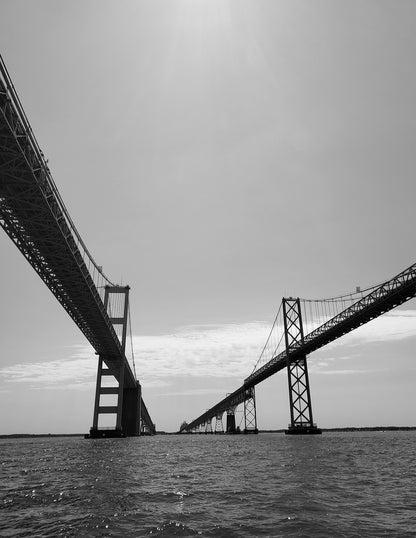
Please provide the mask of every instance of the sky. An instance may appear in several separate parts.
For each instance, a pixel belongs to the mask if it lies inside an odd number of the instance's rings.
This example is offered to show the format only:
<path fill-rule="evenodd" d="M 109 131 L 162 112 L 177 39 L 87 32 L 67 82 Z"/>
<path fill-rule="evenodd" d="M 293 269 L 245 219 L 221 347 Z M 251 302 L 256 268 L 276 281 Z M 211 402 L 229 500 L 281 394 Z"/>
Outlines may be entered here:
<path fill-rule="evenodd" d="M 260 355 L 282 297 L 325 298 L 385 281 L 414 263 L 416 131 L 415 107 L 416 4 L 412 1 L 264 0 L 2 0 L 0 7 L 0 50 L 62 197 L 89 250 L 111 280 L 129 284 L 136 367 L 147 407 L 159 430 L 176 431 L 183 420 L 190 421 L 241 385 Z M 0 235 L 0 410 L 0 433 L 85 433 L 92 422 L 97 359 L 91 346 L 3 231 Z M 416 304 L 413 300 L 309 356 L 308 360 L 314 420 L 322 427 L 388 425 L 415 425 L 416 393 Z M 256 387 L 258 426 L 263 429 L 285 428 L 289 420 L 287 377 L 282 371 Z"/>

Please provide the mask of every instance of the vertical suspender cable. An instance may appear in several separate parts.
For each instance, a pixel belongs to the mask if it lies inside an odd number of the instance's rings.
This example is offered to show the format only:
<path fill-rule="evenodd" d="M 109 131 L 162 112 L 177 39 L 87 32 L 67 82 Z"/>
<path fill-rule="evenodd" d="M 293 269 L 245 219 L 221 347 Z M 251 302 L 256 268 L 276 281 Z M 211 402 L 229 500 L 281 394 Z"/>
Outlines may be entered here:
<path fill-rule="evenodd" d="M 134 349 L 133 342 L 133 338 L 131 326 L 131 315 L 130 306 L 129 304 L 128 313 L 129 327 L 130 337 L 131 351 L 133 367 L 133 370 L 136 381 L 137 381 L 137 375 L 135 365 Z"/>

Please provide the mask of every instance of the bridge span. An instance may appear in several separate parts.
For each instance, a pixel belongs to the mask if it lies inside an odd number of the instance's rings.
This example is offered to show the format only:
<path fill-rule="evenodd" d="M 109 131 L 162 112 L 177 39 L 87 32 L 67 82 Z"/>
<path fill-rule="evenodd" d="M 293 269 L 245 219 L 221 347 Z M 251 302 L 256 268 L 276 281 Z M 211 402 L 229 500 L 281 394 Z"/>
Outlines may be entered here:
<path fill-rule="evenodd" d="M 80 329 L 91 344 L 98 356 L 98 366 L 96 394 L 93 421 L 90 436 L 95 437 L 137 435 L 144 433 L 155 433 L 155 427 L 142 397 L 141 386 L 125 354 L 129 309 L 129 287 L 115 284 L 110 281 L 88 251 L 67 210 L 52 177 L 45 158 L 36 140 L 4 62 L 0 55 L 0 225 Z M 113 415 L 115 420 L 114 428 L 106 429 L 100 427 L 99 420 L 102 415 Z M 101 405 L 101 395 L 113 395 L 114 405 Z M 110 377 L 113 381 L 112 385 L 107 381 Z"/>
<path fill-rule="evenodd" d="M 286 434 L 310 434 L 322 432 L 313 421 L 312 408 L 306 357 L 311 353 L 409 300 L 416 296 L 416 263 L 389 280 L 362 292 L 358 288 L 355 293 L 319 301 L 307 301 L 296 298 L 283 298 L 282 303 L 265 346 L 253 372 L 246 378 L 241 386 L 188 424 L 181 426 L 180 433 L 212 433 L 212 420 L 215 419 L 214 433 L 223 432 L 222 416 L 226 412 L 227 418 L 226 432 L 232 433 L 236 432 L 235 411 L 238 405 L 244 404 L 244 433 L 258 433 L 257 425 L 255 395 L 255 386 L 280 370 L 287 369 L 288 378 L 290 413 L 290 424 Z M 304 328 L 312 327 L 310 303 L 322 304 L 317 310 L 318 326 L 305 335 Z M 273 339 L 274 331 L 281 334 Z M 341 311 L 334 312 L 341 305 Z M 345 308 L 347 302 L 351 304 Z"/>
<path fill-rule="evenodd" d="M 44 156 L 35 137 L 3 60 L 0 55 L 0 225 L 89 341 L 98 356 L 96 391 L 91 437 L 121 436 L 155 432 L 155 428 L 142 396 L 142 389 L 135 372 L 135 366 L 130 364 L 126 356 L 126 342 L 129 325 L 129 287 L 112 283 L 90 254 L 68 212 L 53 179 Z M 385 282 L 361 292 L 318 301 L 308 301 L 297 298 L 284 298 L 256 367 L 239 388 L 180 429 L 182 433 L 211 432 L 213 418 L 216 432 L 223 431 L 222 416 L 227 413 L 227 432 L 236 432 L 235 411 L 240 404 L 244 404 L 244 432 L 257 433 L 255 386 L 280 370 L 287 369 L 290 407 L 290 424 L 287 434 L 321 433 L 313 420 L 307 363 L 307 355 L 416 296 L 416 263 Z M 105 429 L 100 426 L 100 419 L 105 415 L 113 415 L 115 424 L 113 428 Z M 113 396 L 114 405 L 103 405 L 101 396 Z"/>

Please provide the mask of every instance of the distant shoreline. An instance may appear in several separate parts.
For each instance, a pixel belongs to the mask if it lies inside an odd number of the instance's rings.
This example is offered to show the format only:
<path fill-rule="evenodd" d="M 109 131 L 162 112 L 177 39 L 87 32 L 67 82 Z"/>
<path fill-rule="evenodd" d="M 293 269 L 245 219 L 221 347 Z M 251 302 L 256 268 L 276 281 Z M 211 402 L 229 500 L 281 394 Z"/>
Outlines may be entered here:
<path fill-rule="evenodd" d="M 387 431 L 416 431 L 416 426 L 375 426 L 373 427 L 350 427 L 328 428 L 321 428 L 322 432 L 346 432 Z M 13 439 L 36 438 L 45 438 L 68 437 L 84 437 L 84 433 L 68 434 L 52 434 L 0 434 L 0 439 Z M 259 433 L 284 433 L 285 429 L 278 429 L 276 430 L 259 430 Z M 175 435 L 179 432 L 167 432 L 161 431 L 156 434 L 163 435 Z"/>
<path fill-rule="evenodd" d="M 322 432 L 345 432 L 378 431 L 416 431 L 416 426 L 375 426 L 373 427 L 349 427 L 327 428 L 320 428 Z M 277 430 L 259 430 L 259 433 L 283 433 L 287 430 L 283 429 Z"/>
<path fill-rule="evenodd" d="M 0 434 L 0 439 L 17 438 L 34 438 L 47 437 L 45 438 L 54 437 L 82 437 L 85 435 L 83 434 Z"/>

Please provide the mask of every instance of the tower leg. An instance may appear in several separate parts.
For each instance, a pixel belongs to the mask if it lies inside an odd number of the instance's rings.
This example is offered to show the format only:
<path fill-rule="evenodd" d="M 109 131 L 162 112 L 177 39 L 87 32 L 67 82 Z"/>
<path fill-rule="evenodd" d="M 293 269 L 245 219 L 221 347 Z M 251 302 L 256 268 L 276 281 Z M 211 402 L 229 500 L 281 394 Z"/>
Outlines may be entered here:
<path fill-rule="evenodd" d="M 138 435 L 140 431 L 139 425 L 141 410 L 141 394 L 139 385 L 133 388 L 125 388 L 124 383 L 126 359 L 124 355 L 126 343 L 128 315 L 129 286 L 105 286 L 104 307 L 115 330 L 120 339 L 120 343 L 123 351 L 123 357 L 116 360 L 112 357 L 99 355 L 97 374 L 95 401 L 93 419 L 93 425 L 87 437 L 101 438 L 106 437 L 123 437 L 127 435 Z M 115 415 L 115 429 L 99 429 L 99 416 L 103 414 Z M 116 405 L 100 405 L 101 395 L 112 395 L 117 396 Z M 111 312 L 110 298 L 111 294 L 122 295 L 124 300 L 116 303 L 119 311 Z M 103 385 L 104 376 L 112 376 L 119 384 L 114 386 Z"/>
<path fill-rule="evenodd" d="M 141 400 L 141 387 L 138 383 L 135 388 L 130 388 L 124 389 L 123 399 L 122 428 L 123 433 L 127 436 L 136 436 L 140 435 L 140 420 L 141 412 L 140 414 Z"/>
<path fill-rule="evenodd" d="M 224 433 L 223 425 L 222 420 L 222 415 L 223 413 L 221 412 L 216 415 L 215 431 L 214 432 L 215 434 L 220 433 Z"/>
<path fill-rule="evenodd" d="M 99 355 L 97 374 L 96 390 L 94 410 L 93 423 L 90 433 L 85 436 L 87 438 L 122 437 L 126 435 L 123 430 L 122 424 L 124 393 L 123 387 L 124 375 L 124 363 L 121 364 L 118 376 L 119 380 L 118 385 L 108 386 L 102 384 L 104 378 L 108 376 L 112 377 L 116 381 L 114 372 L 105 367 L 103 363 L 103 357 Z M 99 429 L 99 415 L 108 414 L 115 416 L 115 428 L 103 429 Z M 117 396 L 117 401 L 116 405 L 101 405 L 101 395 L 112 395 Z"/>
<path fill-rule="evenodd" d="M 283 299 L 283 312 L 287 361 L 290 410 L 291 423 L 285 433 L 288 434 L 319 434 L 323 432 L 313 423 L 312 409 L 306 355 L 298 356 L 293 359 L 293 347 L 294 345 L 303 343 L 304 336 L 300 304 L 300 299 Z"/>
<path fill-rule="evenodd" d="M 244 405 L 244 418 L 245 424 L 244 433 L 247 434 L 251 433 L 258 434 L 256 412 L 255 391 L 254 387 L 247 389 L 245 396 Z"/>
<path fill-rule="evenodd" d="M 236 409 L 237 408 L 233 407 L 227 410 L 226 419 L 226 433 L 230 433 L 232 434 L 236 433 L 235 408 Z"/>
<path fill-rule="evenodd" d="M 100 391 L 103 366 L 103 361 L 101 356 L 99 356 L 97 371 L 96 389 L 94 409 L 92 430 L 98 430 L 99 407 L 100 401 Z"/>

